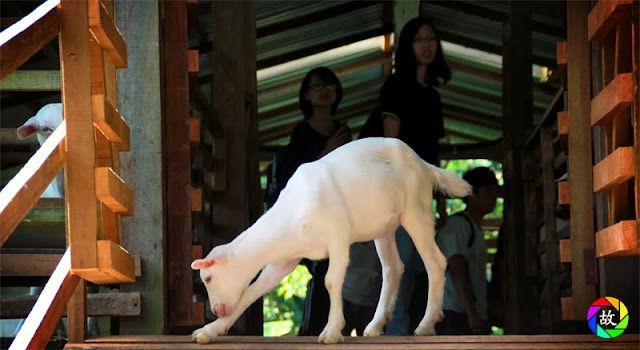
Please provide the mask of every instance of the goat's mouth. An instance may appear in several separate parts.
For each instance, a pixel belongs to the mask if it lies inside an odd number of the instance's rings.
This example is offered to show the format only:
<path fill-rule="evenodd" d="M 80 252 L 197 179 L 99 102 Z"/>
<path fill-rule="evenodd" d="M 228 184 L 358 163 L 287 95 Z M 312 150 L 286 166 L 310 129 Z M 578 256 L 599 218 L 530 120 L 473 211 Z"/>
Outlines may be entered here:
<path fill-rule="evenodd" d="M 218 317 L 225 317 L 230 315 L 231 313 L 231 309 L 227 304 L 221 303 L 216 305 L 211 309 L 212 313 Z"/>

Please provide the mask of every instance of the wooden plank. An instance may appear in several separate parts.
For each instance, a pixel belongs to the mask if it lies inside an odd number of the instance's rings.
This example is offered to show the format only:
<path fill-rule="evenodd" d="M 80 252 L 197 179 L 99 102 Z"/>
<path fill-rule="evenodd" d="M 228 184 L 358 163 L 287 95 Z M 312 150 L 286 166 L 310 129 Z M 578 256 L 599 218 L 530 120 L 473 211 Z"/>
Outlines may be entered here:
<path fill-rule="evenodd" d="M 58 6 L 61 0 L 48 0 L 19 21 L 0 33 L 0 81 L 23 64 L 43 47 L 56 37 L 60 29 L 59 11 Z"/>
<path fill-rule="evenodd" d="M 119 218 L 118 214 L 114 211 L 107 205 L 105 203 L 101 203 L 100 219 L 101 225 L 101 235 L 100 239 L 110 240 L 117 244 L 121 243 L 120 225 Z"/>
<path fill-rule="evenodd" d="M 105 280 L 93 283 L 106 284 L 129 282 L 135 282 L 135 265 L 133 256 L 121 247 L 110 240 L 101 240 L 97 242 L 98 260 L 98 266 L 100 270 L 111 277 Z"/>
<path fill-rule="evenodd" d="M 560 262 L 563 263 L 571 263 L 571 243 L 570 239 L 561 239 L 563 240 L 559 240 L 559 252 Z"/>
<path fill-rule="evenodd" d="M 0 246 L 2 245 L 35 203 L 39 200 L 41 195 L 49 184 L 61 170 L 67 158 L 67 153 L 65 147 L 66 123 L 64 120 L 36 153 L 9 183 L 0 191 Z"/>
<path fill-rule="evenodd" d="M 573 315 L 575 319 L 583 320 L 588 308 L 596 297 L 595 286 L 587 282 L 585 277 L 584 250 L 594 249 L 593 204 L 592 154 L 591 131 L 588 118 L 591 114 L 590 92 L 590 47 L 587 35 L 587 17 L 590 6 L 588 2 L 568 1 L 567 6 L 567 22 L 568 76 L 569 144 L 570 149 L 568 162 L 571 185 L 570 190 L 571 201 L 570 212 L 571 221 L 570 225 L 572 254 Z"/>
<path fill-rule="evenodd" d="M 87 283 L 85 280 L 81 279 L 77 285 L 67 305 L 68 317 L 67 327 L 68 329 L 68 342 L 83 342 L 87 337 Z"/>
<path fill-rule="evenodd" d="M 631 7 L 633 0 L 608 0 L 606 1 L 598 1 L 588 15 L 588 39 L 592 41 L 596 40 L 600 40 L 616 27 L 618 23 L 626 18 L 630 19 Z"/>
<path fill-rule="evenodd" d="M 130 151 L 130 130 L 128 125 L 125 120 L 121 117 L 116 108 L 106 99 L 105 95 L 92 95 L 92 114 L 94 123 L 113 144 L 121 151 Z"/>
<path fill-rule="evenodd" d="M 90 0 L 88 3 L 89 24 L 90 30 L 93 35 L 98 41 L 110 59 L 114 64 L 116 68 L 127 68 L 127 55 L 126 44 L 114 23 L 113 18 L 109 15 L 104 7 L 99 0 Z"/>
<path fill-rule="evenodd" d="M 98 210 L 95 194 L 95 177 L 91 176 L 95 167 L 95 137 L 91 115 L 91 86 L 90 75 L 91 65 L 88 28 L 87 3 L 70 0 L 61 0 L 61 17 L 60 44 L 62 87 L 62 99 L 64 106 L 64 118 L 67 124 L 67 151 L 68 157 L 65 173 L 67 208 L 67 234 L 69 246 L 73 248 L 71 252 L 71 262 L 73 273 L 82 274 L 81 270 L 94 271 L 97 267 L 96 244 L 98 228 L 97 214 Z"/>
<path fill-rule="evenodd" d="M 0 265 L 2 268 L 2 277 L 9 277 L 19 276 L 30 277 L 46 277 L 51 276 L 57 264 L 62 257 L 62 254 L 52 254 L 38 253 L 26 254 L 4 253 L 0 255 Z M 141 274 L 141 262 L 139 256 L 134 256 L 135 276 L 140 278 Z"/>
<path fill-rule="evenodd" d="M 557 66 L 560 76 L 562 84 L 565 90 L 567 89 L 567 42 L 562 40 L 561 42 L 557 42 L 556 47 L 556 62 Z"/>
<path fill-rule="evenodd" d="M 133 215 L 133 193 L 123 180 L 110 168 L 106 167 L 95 168 L 96 197 L 119 215 L 128 216 Z"/>
<path fill-rule="evenodd" d="M 568 143 L 569 121 L 569 111 L 562 111 L 557 113 L 557 117 L 558 121 L 557 122 L 558 133 L 562 147 L 564 152 L 568 154 Z"/>
<path fill-rule="evenodd" d="M 640 255 L 640 248 L 637 224 L 635 220 L 625 220 L 606 228 L 596 233 L 596 255 L 598 258 L 609 257 L 632 256 Z"/>
<path fill-rule="evenodd" d="M 616 76 L 614 80 L 605 87 L 591 102 L 591 126 L 597 126 L 602 125 L 606 122 L 617 116 L 621 115 L 628 110 L 633 102 L 634 94 L 634 88 L 635 84 L 633 78 L 633 73 L 627 73 Z"/>
<path fill-rule="evenodd" d="M 60 91 L 61 87 L 60 74 L 60 70 L 17 70 L 10 73 L 7 77 L 0 81 L 0 91 Z"/>
<path fill-rule="evenodd" d="M 164 46 L 162 54 L 164 58 L 164 100 L 165 130 L 164 147 L 167 176 L 165 185 L 167 209 L 166 239 L 168 264 L 167 279 L 174 287 L 167 291 L 167 310 L 172 310 L 168 319 L 168 327 L 187 326 L 192 324 L 192 285 L 193 273 L 189 266 L 191 262 L 192 218 L 189 129 L 188 35 L 188 19 L 186 1 L 165 1 L 161 3 L 164 16 L 162 29 Z"/>
<path fill-rule="evenodd" d="M 195 118 L 189 118 L 189 141 L 192 143 L 199 143 L 200 141 L 200 120 Z"/>
<path fill-rule="evenodd" d="M 634 147 L 620 147 L 593 167 L 593 192 L 602 192 L 607 191 L 617 185 L 624 183 L 635 175 L 636 168 L 635 161 L 635 151 Z"/>
<path fill-rule="evenodd" d="M 48 282 L 45 286 L 33 309 L 25 321 L 20 331 L 11 345 L 11 349 L 29 349 L 44 348 L 60 318 L 68 301 L 80 280 L 78 276 L 71 273 L 71 256 L 70 249 L 67 250 Z"/>
<path fill-rule="evenodd" d="M 194 212 L 198 212 L 202 211 L 202 190 L 199 188 L 192 188 L 191 191 L 191 211 Z"/>
<path fill-rule="evenodd" d="M 560 181 L 562 182 L 558 182 L 558 203 L 561 205 L 570 205 L 571 203 L 571 196 L 570 183 L 567 181 Z"/>
<path fill-rule="evenodd" d="M 188 50 L 188 69 L 189 83 L 190 89 L 197 84 L 197 79 L 199 71 L 199 50 Z"/>

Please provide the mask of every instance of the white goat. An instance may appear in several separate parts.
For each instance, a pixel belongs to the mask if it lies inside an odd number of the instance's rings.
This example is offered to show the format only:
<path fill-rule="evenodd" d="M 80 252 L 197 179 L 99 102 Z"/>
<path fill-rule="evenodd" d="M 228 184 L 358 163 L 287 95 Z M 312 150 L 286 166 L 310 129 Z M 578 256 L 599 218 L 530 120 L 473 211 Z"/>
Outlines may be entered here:
<path fill-rule="evenodd" d="M 190 267 L 198 270 L 207 290 L 212 312 L 219 316 L 217 320 L 193 332 L 192 337 L 196 342 L 207 343 L 219 335 L 224 335 L 246 308 L 258 298 L 275 287 L 280 280 L 294 269 L 302 257 L 313 259 L 330 258 L 329 268 L 325 280 L 331 303 L 327 324 L 317 342 L 334 343 L 344 340 L 340 332 L 345 324 L 342 308 L 342 285 L 349 258 L 349 248 L 352 243 L 374 240 L 383 270 L 383 283 L 380 297 L 374 317 L 364 331 L 367 336 L 380 336 L 383 326 L 390 320 L 403 268 L 396 246 L 395 231 L 400 224 L 408 231 L 425 264 L 429 277 L 429 296 L 425 316 L 415 331 L 417 335 L 435 335 L 434 325 L 443 318 L 442 305 L 445 277 L 446 260 L 434 241 L 434 218 L 432 212 L 432 187 L 456 196 L 466 196 L 470 190 L 469 184 L 454 173 L 433 166 L 423 161 L 402 141 L 390 138 L 367 138 L 346 144 L 317 161 L 301 165 L 289 181 L 274 206 L 255 223 L 230 243 L 216 247 L 203 259 L 195 260 Z M 251 279 L 264 267 L 256 282 L 250 284 Z"/>
<path fill-rule="evenodd" d="M 41 146 L 63 121 L 62 108 L 62 103 L 51 103 L 44 106 L 32 117 L 27 120 L 22 126 L 17 129 L 17 134 L 20 139 L 24 139 L 35 134 Z M 62 170 L 47 187 L 40 198 L 64 198 L 64 170 Z"/>

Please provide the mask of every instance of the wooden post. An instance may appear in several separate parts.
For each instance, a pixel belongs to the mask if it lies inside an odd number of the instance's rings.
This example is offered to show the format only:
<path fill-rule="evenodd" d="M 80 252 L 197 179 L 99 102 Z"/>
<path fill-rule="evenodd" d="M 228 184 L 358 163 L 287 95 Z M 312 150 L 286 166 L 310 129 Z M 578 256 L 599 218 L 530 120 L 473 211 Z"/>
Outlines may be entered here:
<path fill-rule="evenodd" d="M 569 97 L 568 101 L 569 119 L 569 164 L 571 205 L 570 210 L 571 214 L 572 284 L 573 314 L 576 320 L 584 318 L 588 308 L 595 299 L 595 285 L 587 283 L 585 275 L 585 251 L 589 250 L 594 248 L 592 180 L 591 137 L 590 118 L 590 49 L 587 33 L 587 18 L 590 8 L 589 1 L 567 1 L 567 23 L 568 37 L 567 41 L 568 61 L 568 85 Z"/>
<path fill-rule="evenodd" d="M 214 227 L 217 227 L 214 233 L 216 242 L 228 242 L 247 228 L 260 213 L 255 212 L 260 205 L 261 199 L 257 197 L 259 185 L 257 174 L 258 163 L 256 97 L 255 71 L 256 57 L 255 6 L 254 2 L 213 2 L 213 74 L 216 78 L 212 82 L 213 113 L 218 115 L 225 131 L 226 149 L 220 150 L 216 143 L 214 157 L 225 159 L 226 181 L 225 191 L 216 196 L 213 206 Z M 262 307 L 260 299 L 233 325 L 243 334 L 262 334 Z M 217 154 L 221 151 L 226 151 L 226 155 Z M 234 36 L 227 35 L 234 32 Z"/>
<path fill-rule="evenodd" d="M 525 277 L 526 264 L 533 263 L 525 260 L 528 239 L 525 235 L 525 201 L 522 168 L 523 143 L 526 138 L 526 129 L 532 127 L 532 83 L 531 68 L 532 62 L 531 13 L 527 3 L 521 2 L 511 2 L 508 18 L 504 25 L 503 79 L 503 113 L 504 125 L 503 129 L 505 150 L 504 175 L 505 192 L 510 194 L 505 197 L 504 210 L 504 229 L 506 250 L 506 260 L 510 262 L 507 266 L 506 276 L 509 293 L 506 297 L 505 333 L 512 334 L 535 333 L 538 325 L 535 303 L 523 303 L 522 300 L 536 300 L 532 282 Z"/>
<path fill-rule="evenodd" d="M 134 283 L 121 284 L 120 289 L 124 292 L 140 292 L 143 304 L 140 315 L 136 317 L 124 317 L 119 320 L 121 334 L 143 334 L 156 335 L 163 334 L 168 316 L 165 289 L 166 274 L 165 267 L 165 223 L 163 218 L 162 175 L 163 164 L 162 147 L 161 95 L 159 4 L 155 2 L 118 0 L 115 4 L 115 16 L 116 24 L 127 44 L 128 52 L 128 68 L 117 70 L 118 108 L 122 115 L 127 115 L 131 133 L 131 152 L 126 152 L 121 155 L 121 176 L 131 187 L 134 193 L 134 211 L 137 215 L 122 219 L 122 245 L 130 252 L 141 257 L 143 275 Z"/>

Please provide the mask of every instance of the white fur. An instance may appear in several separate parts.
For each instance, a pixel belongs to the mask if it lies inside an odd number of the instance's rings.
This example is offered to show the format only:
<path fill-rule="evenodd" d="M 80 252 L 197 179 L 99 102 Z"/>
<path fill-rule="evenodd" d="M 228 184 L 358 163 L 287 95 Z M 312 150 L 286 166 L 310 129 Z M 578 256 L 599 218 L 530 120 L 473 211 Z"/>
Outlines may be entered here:
<path fill-rule="evenodd" d="M 246 308 L 258 298 L 275 287 L 280 280 L 293 270 L 303 256 L 312 259 L 331 258 L 325 281 L 331 303 L 328 322 L 317 341 L 325 343 L 335 343 L 343 340 L 341 331 L 345 324 L 342 309 L 342 284 L 348 263 L 350 243 L 374 240 L 383 269 L 383 283 L 379 302 L 373 319 L 365 329 L 365 336 L 376 336 L 381 334 L 383 326 L 390 320 L 403 268 L 396 246 L 395 232 L 400 224 L 408 231 L 425 264 L 429 277 L 429 297 L 425 316 L 415 331 L 416 335 L 434 335 L 434 324 L 441 320 L 446 260 L 434 241 L 434 218 L 432 212 L 432 187 L 456 196 L 466 196 L 470 191 L 470 185 L 453 173 L 430 165 L 422 160 L 403 142 L 393 138 L 367 138 L 346 144 L 317 161 L 301 165 L 292 177 L 273 207 L 255 223 L 230 243 L 216 247 L 205 258 L 194 261 L 191 268 L 199 270 L 207 290 L 212 311 L 219 316 L 217 320 L 193 332 L 193 340 L 206 344 L 219 335 L 224 335 Z M 264 267 L 256 282 L 250 284 L 251 280 Z"/>
<path fill-rule="evenodd" d="M 41 146 L 62 122 L 63 118 L 62 111 L 62 103 L 51 103 L 44 106 L 32 117 L 25 122 L 22 126 L 17 129 L 17 135 L 21 140 L 35 134 Z M 47 187 L 40 198 L 64 198 L 64 170 L 62 170 Z"/>

